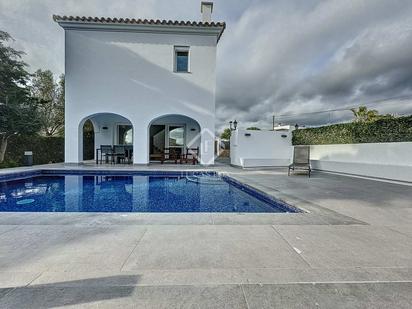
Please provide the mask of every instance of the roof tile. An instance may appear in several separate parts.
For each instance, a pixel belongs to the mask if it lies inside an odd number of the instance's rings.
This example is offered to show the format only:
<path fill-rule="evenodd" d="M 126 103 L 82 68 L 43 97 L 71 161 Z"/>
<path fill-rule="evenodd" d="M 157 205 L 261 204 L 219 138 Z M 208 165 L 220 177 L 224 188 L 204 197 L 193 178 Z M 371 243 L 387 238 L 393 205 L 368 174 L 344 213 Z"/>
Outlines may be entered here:
<path fill-rule="evenodd" d="M 145 24 L 154 25 L 152 24 L 165 25 L 193 26 L 206 27 L 224 27 L 227 25 L 223 22 L 208 22 L 186 21 L 151 19 L 149 21 L 148 19 L 122 18 L 89 17 L 81 16 L 67 16 L 53 15 L 53 20 L 56 22 L 68 21 L 73 22 L 105 23 L 130 24 Z"/>

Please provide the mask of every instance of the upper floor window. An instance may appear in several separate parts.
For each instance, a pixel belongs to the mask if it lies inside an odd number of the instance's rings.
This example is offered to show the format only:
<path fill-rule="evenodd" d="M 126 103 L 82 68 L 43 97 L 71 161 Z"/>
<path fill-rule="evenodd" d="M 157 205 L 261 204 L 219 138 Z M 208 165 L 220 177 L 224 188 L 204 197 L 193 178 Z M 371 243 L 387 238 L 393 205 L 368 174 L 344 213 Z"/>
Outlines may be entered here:
<path fill-rule="evenodd" d="M 189 72 L 189 47 L 175 47 L 175 72 Z"/>

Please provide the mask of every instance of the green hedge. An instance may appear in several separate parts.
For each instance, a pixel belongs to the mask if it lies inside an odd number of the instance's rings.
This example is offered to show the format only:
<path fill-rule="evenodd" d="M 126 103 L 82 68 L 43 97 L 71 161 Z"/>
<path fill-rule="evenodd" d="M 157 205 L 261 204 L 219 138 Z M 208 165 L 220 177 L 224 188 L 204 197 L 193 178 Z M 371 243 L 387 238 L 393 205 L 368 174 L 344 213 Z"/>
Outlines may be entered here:
<path fill-rule="evenodd" d="M 344 144 L 367 143 L 401 142 L 412 142 L 412 116 L 389 119 L 381 119 L 371 123 L 348 123 L 312 128 L 296 130 L 293 133 L 292 143 L 295 145 L 309 145 L 332 144 Z"/>
<path fill-rule="evenodd" d="M 24 151 L 33 151 L 33 164 L 46 164 L 51 162 L 55 163 L 60 162 L 64 162 L 64 137 L 54 137 L 32 136 L 17 136 L 10 138 L 8 144 L 5 156 L 5 162 L 15 163 L 20 166 L 23 165 L 24 159 Z"/>

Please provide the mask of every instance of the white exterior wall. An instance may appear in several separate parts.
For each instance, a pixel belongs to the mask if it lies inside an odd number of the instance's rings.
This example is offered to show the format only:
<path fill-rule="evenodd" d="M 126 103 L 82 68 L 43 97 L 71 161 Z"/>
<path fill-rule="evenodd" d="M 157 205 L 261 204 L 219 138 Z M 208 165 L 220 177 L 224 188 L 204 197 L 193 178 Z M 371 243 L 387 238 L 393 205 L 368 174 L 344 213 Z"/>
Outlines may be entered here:
<path fill-rule="evenodd" d="M 316 145 L 311 145 L 311 164 L 314 169 L 371 177 L 395 180 L 412 182 L 412 142 L 405 142 L 403 143 L 381 143 L 359 144 Z"/>
<path fill-rule="evenodd" d="M 114 113 L 126 118 L 133 124 L 134 149 L 134 164 L 145 164 L 149 163 L 148 126 L 152 120 L 158 117 L 171 114 L 185 115 L 197 121 L 203 131 L 208 132 L 202 135 L 201 156 L 201 164 L 213 164 L 213 150 L 215 118 L 215 87 L 216 35 L 166 34 L 106 31 L 65 30 L 66 41 L 66 60 L 65 161 L 69 163 L 78 163 L 83 159 L 79 143 L 83 121 L 90 116 L 99 113 Z M 190 73 L 174 73 L 174 49 L 175 45 L 190 46 Z"/>
<path fill-rule="evenodd" d="M 290 132 L 243 130 L 239 129 L 233 132 L 230 141 L 230 150 L 231 164 L 245 168 L 250 167 L 266 167 L 285 166 L 289 165 L 292 157 L 293 149 L 291 142 L 291 132 Z M 250 134 L 250 136 L 245 136 L 245 134 Z"/>

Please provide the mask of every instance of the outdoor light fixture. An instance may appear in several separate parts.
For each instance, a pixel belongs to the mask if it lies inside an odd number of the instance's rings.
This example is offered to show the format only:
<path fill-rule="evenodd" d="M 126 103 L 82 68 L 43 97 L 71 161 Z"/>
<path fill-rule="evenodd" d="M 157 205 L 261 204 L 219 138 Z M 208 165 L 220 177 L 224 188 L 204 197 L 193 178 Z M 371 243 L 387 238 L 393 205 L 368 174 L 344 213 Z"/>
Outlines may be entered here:
<path fill-rule="evenodd" d="M 230 126 L 230 130 L 233 131 L 237 129 L 237 124 L 238 124 L 237 120 L 233 120 L 235 121 L 231 121 L 229 122 Z"/>

